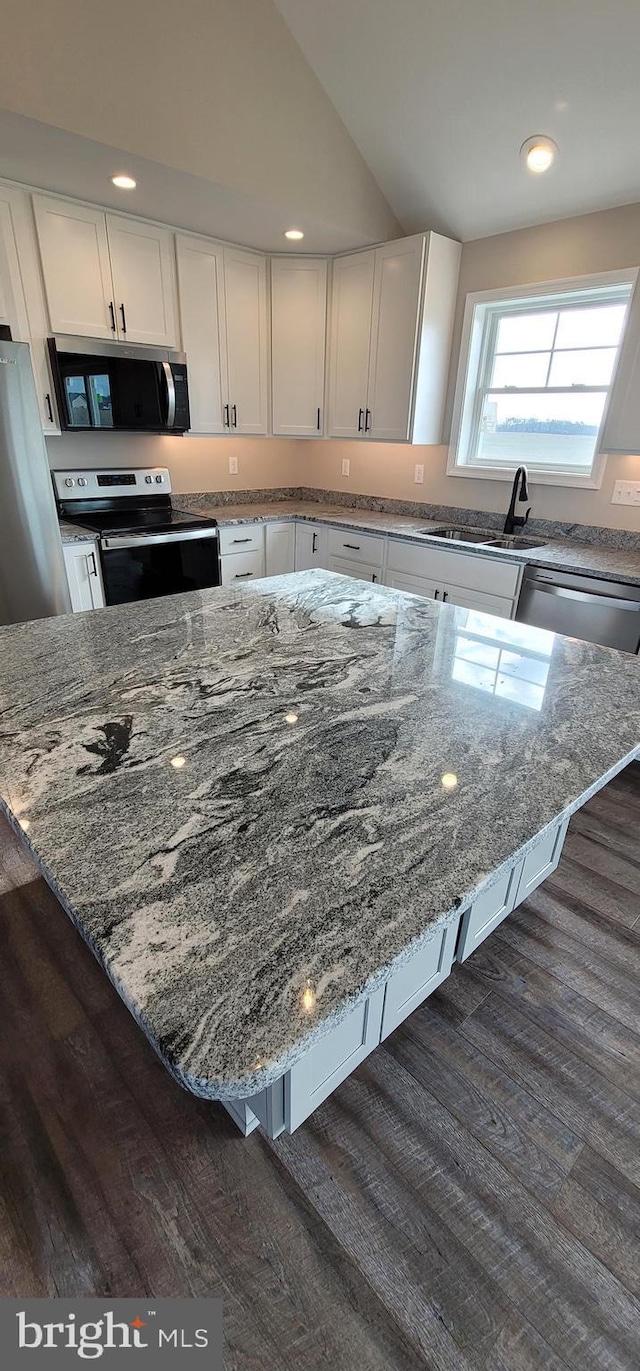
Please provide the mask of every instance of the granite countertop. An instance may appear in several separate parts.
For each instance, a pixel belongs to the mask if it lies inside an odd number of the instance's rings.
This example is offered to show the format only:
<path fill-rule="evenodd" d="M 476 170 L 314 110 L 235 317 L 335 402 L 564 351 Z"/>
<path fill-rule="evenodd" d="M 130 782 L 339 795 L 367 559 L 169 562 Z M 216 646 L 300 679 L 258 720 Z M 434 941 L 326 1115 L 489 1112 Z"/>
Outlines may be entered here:
<path fill-rule="evenodd" d="M 351 508 L 311 501 L 283 501 L 237 505 L 206 503 L 198 506 L 198 511 L 217 519 L 222 527 L 238 523 L 261 522 L 300 519 L 332 523 L 339 527 L 398 536 L 444 548 L 454 552 L 533 564 L 537 566 L 589 574 L 640 585 L 640 535 L 637 548 L 615 548 L 580 542 L 569 539 L 541 539 L 541 546 L 527 550 L 491 548 L 480 544 L 466 544 L 424 537 L 423 530 L 441 527 L 451 521 Z M 178 506 L 181 498 L 175 495 L 174 501 Z M 464 523 L 463 519 L 454 522 Z"/>
<path fill-rule="evenodd" d="M 289 520 L 303 520 L 333 523 L 338 527 L 398 536 L 463 554 L 488 556 L 503 560 L 530 563 L 538 566 L 600 576 L 604 578 L 640 585 L 640 536 L 637 548 L 615 548 L 579 542 L 572 539 L 547 539 L 534 549 L 527 550 L 491 548 L 480 544 L 459 543 L 424 537 L 424 530 L 435 529 L 450 521 L 386 512 L 362 510 L 324 502 L 289 500 L 240 504 L 197 503 L 197 512 L 217 520 L 221 527 L 244 523 L 279 522 Z M 94 538 L 95 534 L 69 523 L 61 522 L 62 543 Z M 174 506 L 180 508 L 181 496 L 173 495 Z M 191 507 L 185 496 L 185 507 Z"/>
<path fill-rule="evenodd" d="M 98 535 L 93 531 L 84 528 L 80 525 L 63 520 L 59 520 L 59 524 L 62 542 L 65 544 L 90 540 L 95 542 Z"/>
<path fill-rule="evenodd" d="M 48 619 L 0 629 L 0 804 L 170 1071 L 184 1086 L 209 1099 L 247 1096 L 277 1077 L 441 922 L 454 918 L 475 892 L 560 815 L 570 813 L 636 754 L 640 740 L 640 663 L 633 656 L 316 570 L 220 589 L 108 608 L 100 613 Z M 446 772 L 458 778 L 451 790 L 441 784 Z"/>

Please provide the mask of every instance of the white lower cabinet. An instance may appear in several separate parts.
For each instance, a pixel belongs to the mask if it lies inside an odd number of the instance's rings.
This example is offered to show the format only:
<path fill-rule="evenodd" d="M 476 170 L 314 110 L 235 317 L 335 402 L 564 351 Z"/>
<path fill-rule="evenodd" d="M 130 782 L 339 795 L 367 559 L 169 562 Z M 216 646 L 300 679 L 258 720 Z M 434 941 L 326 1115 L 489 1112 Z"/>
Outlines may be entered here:
<path fill-rule="evenodd" d="M 410 576 L 398 571 L 387 570 L 385 584 L 398 590 L 427 598 L 436 599 L 439 588 L 438 584 L 434 581 L 415 576 Z"/>
<path fill-rule="evenodd" d="M 105 607 L 105 600 L 98 549 L 94 540 L 89 539 L 63 545 L 63 554 L 73 612 Z"/>
<path fill-rule="evenodd" d="M 451 923 L 437 931 L 436 935 L 422 946 L 392 974 L 386 984 L 381 1029 L 381 1040 L 387 1036 L 441 984 L 449 974 L 453 962 L 459 923 L 455 918 Z"/>
<path fill-rule="evenodd" d="M 327 564 L 329 570 L 354 579 L 376 583 L 382 580 L 379 568 L 359 562 L 354 562 L 341 558 L 329 556 Z"/>
<path fill-rule="evenodd" d="M 569 821 L 568 818 L 552 829 L 548 830 L 525 857 L 522 866 L 516 899 L 518 904 L 524 900 L 555 870 L 559 863 Z"/>
<path fill-rule="evenodd" d="M 295 561 L 295 536 L 296 526 L 293 520 L 265 525 L 265 576 L 270 576 L 286 574 L 294 571 Z"/>
<path fill-rule="evenodd" d="M 503 617 L 512 618 L 515 614 L 522 573 L 522 565 L 512 562 L 403 541 L 398 538 L 389 538 L 385 582 L 395 588 Z"/>
<path fill-rule="evenodd" d="M 516 603 L 514 599 L 501 597 L 449 584 L 446 584 L 440 588 L 440 597 L 444 602 L 470 609 L 476 609 L 486 613 L 505 618 L 510 618 L 514 616 Z"/>
<path fill-rule="evenodd" d="M 220 560 L 221 578 L 221 586 L 227 586 L 237 585 L 252 579 L 259 579 L 265 575 L 264 552 L 261 548 L 260 550 L 233 553 L 221 556 Z"/>
<path fill-rule="evenodd" d="M 487 889 L 481 892 L 462 915 L 456 957 L 457 961 L 464 961 L 508 915 L 514 908 L 525 900 L 556 868 L 560 860 L 569 819 L 565 818 L 542 833 L 526 855 L 515 862 Z"/>
<path fill-rule="evenodd" d="M 296 526 L 295 543 L 295 571 L 301 571 L 328 567 L 327 530 L 326 526 L 302 522 L 298 522 Z"/>

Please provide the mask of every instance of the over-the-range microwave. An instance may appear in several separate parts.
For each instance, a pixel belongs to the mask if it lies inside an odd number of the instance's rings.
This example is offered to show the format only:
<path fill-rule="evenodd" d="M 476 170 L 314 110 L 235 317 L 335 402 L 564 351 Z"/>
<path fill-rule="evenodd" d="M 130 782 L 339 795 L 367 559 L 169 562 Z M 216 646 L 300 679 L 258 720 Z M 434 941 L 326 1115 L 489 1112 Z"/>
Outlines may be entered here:
<path fill-rule="evenodd" d="M 98 431 L 185 432 L 190 424 L 186 359 L 183 353 L 155 348 L 137 347 L 108 342 L 91 341 L 89 352 L 85 338 L 59 335 L 48 340 L 54 383 L 62 428 L 71 431 Z"/>

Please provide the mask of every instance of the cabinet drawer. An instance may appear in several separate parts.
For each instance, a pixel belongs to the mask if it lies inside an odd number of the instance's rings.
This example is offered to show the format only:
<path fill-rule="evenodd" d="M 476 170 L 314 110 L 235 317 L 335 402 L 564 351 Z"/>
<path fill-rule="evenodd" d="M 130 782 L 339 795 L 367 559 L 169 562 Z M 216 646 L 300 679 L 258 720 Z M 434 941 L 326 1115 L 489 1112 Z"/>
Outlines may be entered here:
<path fill-rule="evenodd" d="M 459 924 L 455 921 L 439 930 L 436 935 L 395 971 L 386 983 L 381 1032 L 381 1040 L 387 1036 L 445 980 L 451 970 Z"/>
<path fill-rule="evenodd" d="M 480 893 L 469 908 L 462 915 L 456 960 L 460 962 L 464 961 L 508 915 L 516 905 L 518 890 L 523 864 L 521 860 L 516 863 L 485 891 Z"/>
<path fill-rule="evenodd" d="M 264 576 L 264 554 L 262 550 L 239 552 L 221 557 L 220 561 L 221 571 L 221 585 L 228 586 L 239 584 L 250 579 L 255 579 Z"/>
<path fill-rule="evenodd" d="M 461 552 L 419 545 L 390 538 L 387 563 L 389 570 L 415 576 L 425 580 L 433 579 L 440 583 L 463 587 L 508 599 L 515 598 L 522 570 L 520 565 L 478 555 L 466 555 Z"/>
<path fill-rule="evenodd" d="M 516 902 L 521 903 L 558 867 L 569 820 L 564 819 L 550 831 L 546 832 L 524 859 L 516 898 Z"/>
<path fill-rule="evenodd" d="M 336 557 L 353 562 L 363 562 L 374 568 L 381 568 L 383 559 L 384 539 L 380 537 L 337 529 L 328 530 L 327 550 L 330 557 Z"/>
<path fill-rule="evenodd" d="M 219 532 L 219 547 L 221 555 L 262 550 L 264 546 L 264 525 L 235 525 L 231 527 L 220 527 Z"/>
<path fill-rule="evenodd" d="M 421 597 L 432 599 L 436 598 L 436 593 L 441 588 L 433 581 L 429 581 L 401 573 L 387 570 L 385 578 L 385 584 L 392 588 Z"/>
<path fill-rule="evenodd" d="M 323 1038 L 286 1074 L 284 1104 L 286 1129 L 291 1133 L 338 1086 L 379 1043 L 384 993 L 383 987 L 375 994 L 359 1004 L 329 1033 Z"/>

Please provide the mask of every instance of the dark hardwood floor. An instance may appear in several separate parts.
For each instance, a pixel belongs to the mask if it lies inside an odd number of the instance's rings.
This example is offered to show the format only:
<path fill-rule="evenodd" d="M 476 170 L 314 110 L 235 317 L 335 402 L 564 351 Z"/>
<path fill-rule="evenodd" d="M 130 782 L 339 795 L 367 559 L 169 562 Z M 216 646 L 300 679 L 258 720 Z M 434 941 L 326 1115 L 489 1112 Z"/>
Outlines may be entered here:
<path fill-rule="evenodd" d="M 223 1109 L 186 1096 L 169 1077 L 5 824 L 0 830 L 0 1295 L 223 1295 L 228 1367 L 245 1371 L 412 1371 L 416 1367 L 444 1371 L 586 1371 L 637 1367 L 640 1337 L 640 766 L 630 767 L 573 819 L 558 871 L 293 1135 L 271 1143 L 257 1134 L 244 1142 Z"/>

